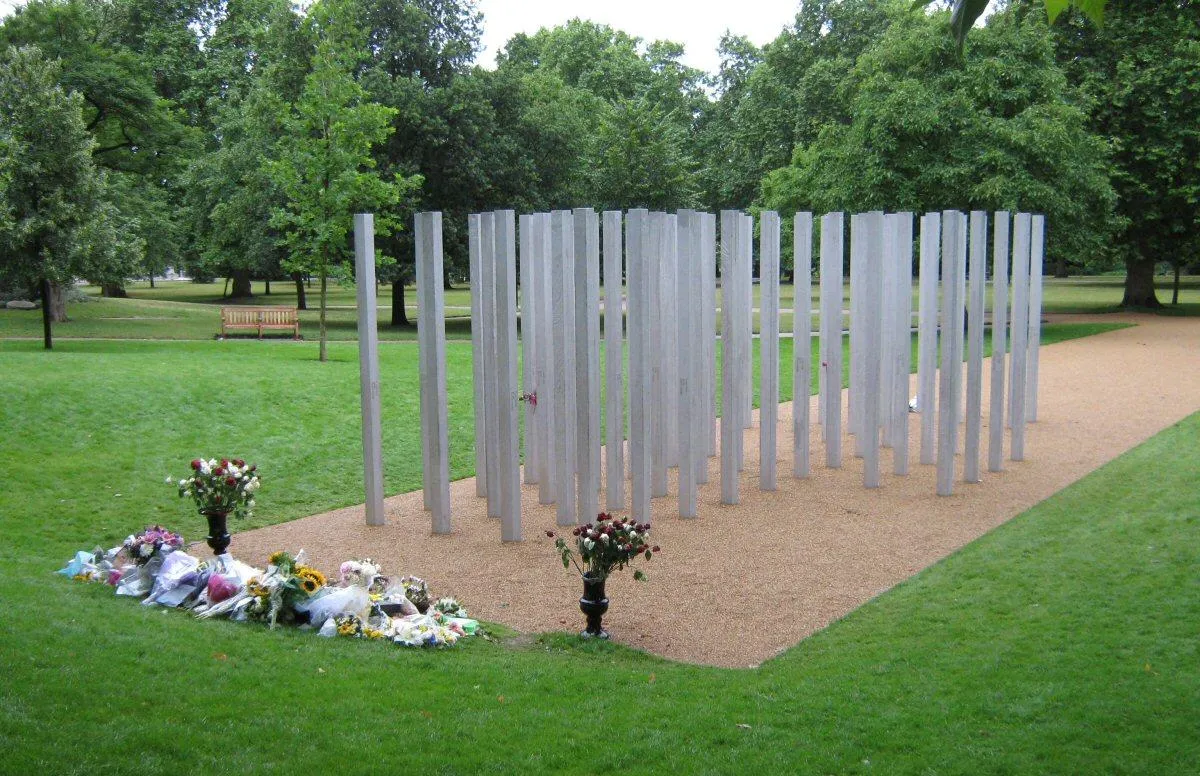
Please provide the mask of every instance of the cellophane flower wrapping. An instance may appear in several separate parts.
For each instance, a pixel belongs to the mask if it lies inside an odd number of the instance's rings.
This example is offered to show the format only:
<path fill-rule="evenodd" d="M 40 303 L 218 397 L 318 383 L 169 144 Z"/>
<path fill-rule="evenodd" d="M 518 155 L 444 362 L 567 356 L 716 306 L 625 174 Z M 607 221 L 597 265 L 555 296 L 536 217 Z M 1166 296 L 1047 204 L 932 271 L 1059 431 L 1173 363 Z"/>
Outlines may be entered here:
<path fill-rule="evenodd" d="M 195 587 L 195 573 L 200 564 L 199 559 L 181 550 L 176 550 L 165 556 L 158 572 L 155 576 L 149 595 L 142 603 L 146 605 L 152 605 L 160 602 L 163 597 L 177 589 L 185 577 L 192 576 L 193 582 L 188 591 Z M 174 595 L 167 600 L 175 600 Z"/>

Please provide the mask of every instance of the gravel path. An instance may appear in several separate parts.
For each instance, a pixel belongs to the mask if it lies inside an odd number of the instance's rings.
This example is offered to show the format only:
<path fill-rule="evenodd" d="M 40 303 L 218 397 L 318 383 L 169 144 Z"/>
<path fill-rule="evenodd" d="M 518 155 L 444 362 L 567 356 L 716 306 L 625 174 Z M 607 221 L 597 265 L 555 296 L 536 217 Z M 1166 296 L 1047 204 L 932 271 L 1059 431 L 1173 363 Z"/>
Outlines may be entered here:
<path fill-rule="evenodd" d="M 718 459 L 711 459 L 709 484 L 701 487 L 699 518 L 691 522 L 676 518 L 674 498 L 656 499 L 653 539 L 664 550 L 644 567 L 651 580 L 639 585 L 626 574 L 609 581 L 611 608 L 604 622 L 616 641 L 677 660 L 730 667 L 755 666 L 1200 408 L 1200 319 L 1126 315 L 1069 320 L 1131 321 L 1137 327 L 1043 347 L 1038 422 L 1027 428 L 1027 461 L 1007 464 L 1005 473 L 985 473 L 982 484 L 957 484 L 953 497 L 935 496 L 935 467 L 915 465 L 920 416 L 911 413 L 912 474 L 902 479 L 886 474 L 881 489 L 869 491 L 861 486 L 861 460 L 849 456 L 842 470 L 826 470 L 820 436 L 813 435 L 813 477 L 803 481 L 791 478 L 791 404 L 780 405 L 779 491 L 758 492 L 757 429 L 746 431 L 747 462 L 741 477 L 741 505 L 720 506 Z M 329 571 L 346 558 L 367 555 L 384 562 L 386 570 L 426 577 L 435 594 L 454 594 L 477 616 L 530 632 L 581 629 L 579 578 L 563 570 L 544 530 L 554 528 L 554 508 L 537 505 L 536 486 L 524 487 L 525 542 L 501 545 L 498 521 L 485 518 L 483 501 L 474 497 L 474 480 L 452 483 L 454 534 L 431 536 L 419 491 L 387 499 L 388 525 L 367 528 L 361 505 L 238 534 L 232 546 L 240 558 L 260 565 L 273 549 L 307 549 L 315 564 Z M 890 451 L 883 451 L 883 468 L 890 473 Z"/>

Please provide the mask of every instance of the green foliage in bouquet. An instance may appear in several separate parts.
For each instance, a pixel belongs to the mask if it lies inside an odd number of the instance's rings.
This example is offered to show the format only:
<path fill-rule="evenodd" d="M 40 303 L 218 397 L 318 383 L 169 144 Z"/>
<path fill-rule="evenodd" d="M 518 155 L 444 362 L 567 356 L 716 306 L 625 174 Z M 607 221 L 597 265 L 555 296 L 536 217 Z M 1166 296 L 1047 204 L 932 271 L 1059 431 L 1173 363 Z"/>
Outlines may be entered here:
<path fill-rule="evenodd" d="M 573 549 L 564 537 L 557 537 L 555 544 L 560 553 L 564 568 L 569 568 L 573 564 L 582 575 L 605 579 L 614 571 L 620 571 L 641 555 L 648 561 L 659 551 L 659 546 L 650 546 L 647 542 L 650 527 L 648 523 L 640 524 L 600 512 L 595 523 L 589 523 L 571 530 L 575 540 Z M 635 580 L 644 581 L 646 576 L 640 569 L 633 572 Z M 554 531 L 547 531 L 547 536 L 554 538 Z M 574 557 L 577 551 L 579 560 Z"/>

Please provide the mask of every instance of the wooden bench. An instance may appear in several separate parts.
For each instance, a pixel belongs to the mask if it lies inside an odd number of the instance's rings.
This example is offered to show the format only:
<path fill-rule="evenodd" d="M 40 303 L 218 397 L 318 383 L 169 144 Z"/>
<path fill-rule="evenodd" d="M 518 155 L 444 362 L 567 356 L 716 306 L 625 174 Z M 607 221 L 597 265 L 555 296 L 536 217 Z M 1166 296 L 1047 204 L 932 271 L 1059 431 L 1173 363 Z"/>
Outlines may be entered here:
<path fill-rule="evenodd" d="M 296 307 L 259 307 L 236 306 L 221 308 L 221 337 L 225 337 L 228 330 L 255 330 L 261 340 L 264 330 L 292 330 L 294 339 L 300 339 L 300 324 Z"/>

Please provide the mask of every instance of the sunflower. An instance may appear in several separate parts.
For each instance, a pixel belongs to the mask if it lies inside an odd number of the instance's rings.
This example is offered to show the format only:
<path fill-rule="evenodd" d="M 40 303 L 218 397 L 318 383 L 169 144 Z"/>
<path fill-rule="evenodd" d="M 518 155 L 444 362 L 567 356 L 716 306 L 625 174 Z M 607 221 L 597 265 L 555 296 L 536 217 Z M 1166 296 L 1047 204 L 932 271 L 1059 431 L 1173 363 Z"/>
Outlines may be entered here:
<path fill-rule="evenodd" d="M 319 588 L 327 584 L 327 578 L 323 573 L 313 567 L 307 566 L 298 566 L 295 572 L 297 576 L 312 578 L 316 583 Z"/>
<path fill-rule="evenodd" d="M 246 582 L 246 590 L 249 595 L 260 598 L 267 597 L 270 591 L 266 587 L 262 585 L 258 577 L 253 577 Z"/>
<path fill-rule="evenodd" d="M 306 577 L 300 577 L 300 586 L 306 593 L 311 595 L 313 593 L 320 587 L 313 578 L 305 576 Z"/>
<path fill-rule="evenodd" d="M 271 565 L 280 566 L 285 561 L 290 560 L 290 556 L 284 551 L 277 551 L 268 558 Z"/>
<path fill-rule="evenodd" d="M 342 636 L 358 636 L 362 634 L 363 628 L 361 621 L 356 615 L 342 615 L 335 619 L 338 634 Z"/>

